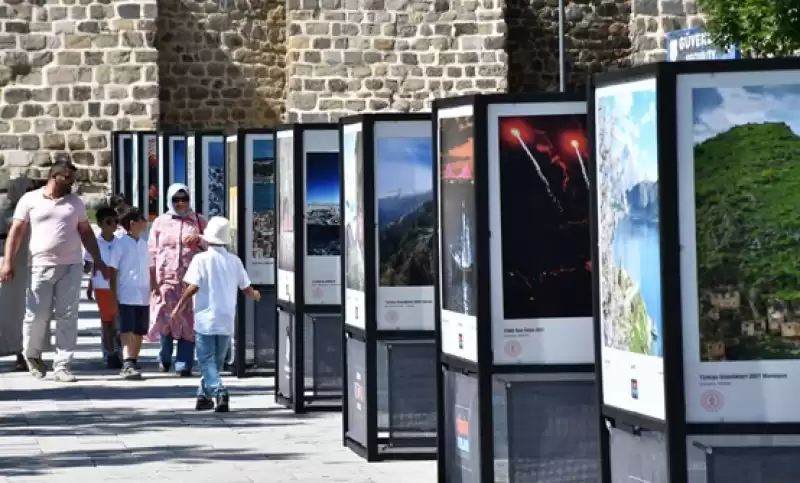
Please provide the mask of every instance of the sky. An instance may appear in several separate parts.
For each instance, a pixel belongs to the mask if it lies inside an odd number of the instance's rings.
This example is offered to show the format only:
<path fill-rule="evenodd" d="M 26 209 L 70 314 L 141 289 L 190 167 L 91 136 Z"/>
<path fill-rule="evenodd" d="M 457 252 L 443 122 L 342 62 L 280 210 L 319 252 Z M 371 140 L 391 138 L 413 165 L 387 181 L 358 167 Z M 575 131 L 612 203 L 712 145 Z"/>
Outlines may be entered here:
<path fill-rule="evenodd" d="M 253 156 L 254 160 L 274 159 L 274 144 L 273 140 L 253 140 Z"/>
<path fill-rule="evenodd" d="M 309 204 L 339 204 L 340 189 L 339 158 L 338 153 L 307 153 L 306 158 L 306 202 Z"/>
<path fill-rule="evenodd" d="M 209 167 L 213 167 L 220 168 L 224 169 L 225 165 L 224 142 L 208 142 L 208 159 Z"/>
<path fill-rule="evenodd" d="M 186 184 L 187 182 L 186 145 L 185 139 L 177 139 L 172 142 L 173 148 L 173 167 L 174 171 L 173 176 L 174 182 Z"/>
<path fill-rule="evenodd" d="M 697 88 L 693 90 L 693 128 L 694 142 L 699 143 L 737 126 L 752 123 L 783 122 L 790 126 L 793 132 L 800 135 L 800 79 L 797 84 L 783 85 L 732 87 L 718 88 Z"/>
<path fill-rule="evenodd" d="M 378 186 L 378 198 L 400 194 L 405 195 L 432 192 L 433 184 L 432 140 L 428 138 L 384 138 L 377 141 Z"/>
<path fill-rule="evenodd" d="M 625 190 L 642 181 L 658 181 L 657 144 L 657 132 L 655 102 L 655 91 L 643 86 L 638 90 L 619 90 L 617 95 L 600 97 L 598 101 L 599 107 L 608 108 L 612 111 L 614 120 L 613 155 L 621 158 L 623 162 Z"/>

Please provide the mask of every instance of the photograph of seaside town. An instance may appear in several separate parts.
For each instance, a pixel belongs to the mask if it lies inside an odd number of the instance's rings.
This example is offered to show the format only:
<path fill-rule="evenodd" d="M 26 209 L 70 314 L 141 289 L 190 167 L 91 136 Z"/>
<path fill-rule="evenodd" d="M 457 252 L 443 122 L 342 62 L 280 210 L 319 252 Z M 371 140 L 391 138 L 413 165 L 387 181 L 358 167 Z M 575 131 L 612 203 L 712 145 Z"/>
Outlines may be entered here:
<path fill-rule="evenodd" d="M 275 242 L 274 238 L 275 220 L 275 190 L 274 141 L 270 139 L 253 140 L 253 208 L 252 260 L 257 261 L 275 258 Z"/>
<path fill-rule="evenodd" d="M 695 88 L 692 93 L 693 113 L 695 199 L 699 309 L 700 361 L 799 359 L 800 355 L 800 220 L 796 215 L 800 193 L 800 84 Z"/>
<path fill-rule="evenodd" d="M 652 84 L 616 86 L 597 90 L 596 113 L 596 142 L 598 226 L 601 331 L 604 347 L 658 357 L 662 356 L 662 334 L 659 182 L 657 148 L 657 123 L 655 107 L 656 94 L 654 80 Z"/>

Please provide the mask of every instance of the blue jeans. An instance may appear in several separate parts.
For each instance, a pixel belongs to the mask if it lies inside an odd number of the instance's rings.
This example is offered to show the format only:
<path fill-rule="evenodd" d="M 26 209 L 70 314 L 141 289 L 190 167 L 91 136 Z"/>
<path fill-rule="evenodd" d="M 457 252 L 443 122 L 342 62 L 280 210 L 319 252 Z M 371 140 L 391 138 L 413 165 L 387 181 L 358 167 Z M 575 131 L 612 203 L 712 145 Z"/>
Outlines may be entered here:
<path fill-rule="evenodd" d="M 207 335 L 198 333 L 195 338 L 196 344 L 197 359 L 201 374 L 201 378 L 198 393 L 199 397 L 213 398 L 215 396 L 228 393 L 221 379 L 220 373 L 225 362 L 227 353 L 230 346 L 231 336 L 227 335 Z"/>
<path fill-rule="evenodd" d="M 174 367 L 176 371 L 188 370 L 191 371 L 194 360 L 194 343 L 183 339 L 177 339 L 177 348 Z M 171 365 L 172 359 L 173 349 L 176 341 L 171 335 L 160 335 L 160 345 L 159 360 L 164 365 Z"/>

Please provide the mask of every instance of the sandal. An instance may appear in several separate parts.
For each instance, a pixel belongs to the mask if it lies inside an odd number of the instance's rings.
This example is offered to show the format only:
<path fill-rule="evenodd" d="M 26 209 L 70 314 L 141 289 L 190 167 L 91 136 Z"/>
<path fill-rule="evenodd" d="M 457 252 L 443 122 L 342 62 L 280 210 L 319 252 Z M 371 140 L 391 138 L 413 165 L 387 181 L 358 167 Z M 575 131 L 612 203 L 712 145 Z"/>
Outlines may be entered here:
<path fill-rule="evenodd" d="M 27 372 L 28 370 L 27 364 L 24 357 L 21 353 L 16 354 L 15 372 Z"/>

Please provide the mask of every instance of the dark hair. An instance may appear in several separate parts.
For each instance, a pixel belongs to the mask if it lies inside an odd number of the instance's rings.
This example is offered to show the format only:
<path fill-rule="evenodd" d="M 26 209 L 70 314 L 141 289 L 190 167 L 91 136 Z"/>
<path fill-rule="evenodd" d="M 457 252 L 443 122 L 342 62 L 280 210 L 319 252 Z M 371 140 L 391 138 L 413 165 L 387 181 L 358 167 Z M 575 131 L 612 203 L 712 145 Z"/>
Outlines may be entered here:
<path fill-rule="evenodd" d="M 129 230 L 132 223 L 144 220 L 144 217 L 139 209 L 135 207 L 131 207 L 120 217 L 120 223 L 125 230 Z"/>
<path fill-rule="evenodd" d="M 109 206 L 103 205 L 97 209 L 95 217 L 96 217 L 96 221 L 98 225 L 103 223 L 107 218 L 117 218 L 117 213 L 114 209 Z"/>
<path fill-rule="evenodd" d="M 49 171 L 48 178 L 51 179 L 58 175 L 63 175 L 72 174 L 77 172 L 77 168 L 72 162 L 68 161 L 59 161 L 54 163 L 51 167 Z"/>
<path fill-rule="evenodd" d="M 121 206 L 126 205 L 130 205 L 126 198 L 124 194 L 120 193 L 119 194 L 113 195 L 109 197 L 108 205 L 114 210 L 118 210 Z"/>

